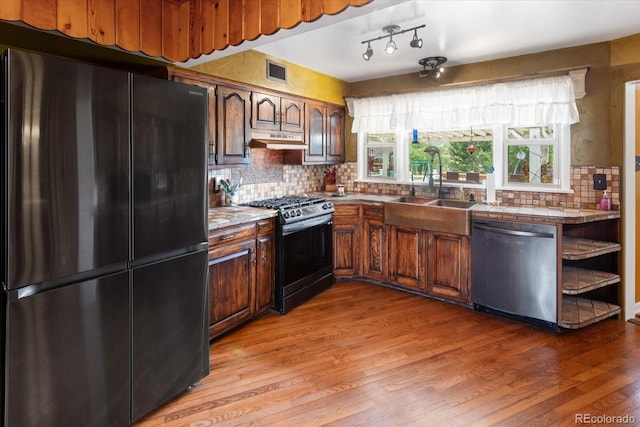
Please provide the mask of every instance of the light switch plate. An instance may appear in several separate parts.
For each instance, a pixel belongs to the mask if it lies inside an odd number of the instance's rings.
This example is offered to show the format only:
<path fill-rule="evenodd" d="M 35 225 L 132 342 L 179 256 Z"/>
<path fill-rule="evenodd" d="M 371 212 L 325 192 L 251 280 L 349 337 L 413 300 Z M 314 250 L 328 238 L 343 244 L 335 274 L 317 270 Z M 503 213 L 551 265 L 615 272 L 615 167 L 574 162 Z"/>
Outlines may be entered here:
<path fill-rule="evenodd" d="M 594 182 L 594 186 L 592 187 L 596 190 L 606 190 L 607 187 L 606 182 L 606 175 L 604 174 L 594 174 L 593 176 Z"/>

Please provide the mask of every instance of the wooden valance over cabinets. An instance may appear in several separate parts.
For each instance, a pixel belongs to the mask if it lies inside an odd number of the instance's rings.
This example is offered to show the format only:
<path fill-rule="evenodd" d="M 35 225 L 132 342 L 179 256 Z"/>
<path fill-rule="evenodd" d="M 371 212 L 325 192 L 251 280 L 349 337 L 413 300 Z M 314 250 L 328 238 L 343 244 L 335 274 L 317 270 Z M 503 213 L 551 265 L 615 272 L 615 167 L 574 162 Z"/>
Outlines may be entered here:
<path fill-rule="evenodd" d="M 87 39 L 104 46 L 116 46 L 127 51 L 143 53 L 151 57 L 162 58 L 172 62 L 180 62 L 240 44 L 245 40 L 253 40 L 262 35 L 272 34 L 281 29 L 291 28 L 303 22 L 311 22 L 324 15 L 335 15 L 350 6 L 361 6 L 373 0 L 1 0 L 0 5 L 0 20 L 23 23 L 40 30 L 57 31 L 72 38 Z"/>

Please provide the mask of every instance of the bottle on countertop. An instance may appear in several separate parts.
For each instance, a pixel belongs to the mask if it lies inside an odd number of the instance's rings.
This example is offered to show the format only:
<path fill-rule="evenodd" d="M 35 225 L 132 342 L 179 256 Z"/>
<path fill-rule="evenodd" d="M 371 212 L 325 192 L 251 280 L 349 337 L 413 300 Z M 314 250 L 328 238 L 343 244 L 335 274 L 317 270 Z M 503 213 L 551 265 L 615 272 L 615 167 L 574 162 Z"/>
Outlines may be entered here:
<path fill-rule="evenodd" d="M 606 190 L 605 190 L 600 201 L 600 210 L 611 210 L 611 200 L 607 194 Z"/>

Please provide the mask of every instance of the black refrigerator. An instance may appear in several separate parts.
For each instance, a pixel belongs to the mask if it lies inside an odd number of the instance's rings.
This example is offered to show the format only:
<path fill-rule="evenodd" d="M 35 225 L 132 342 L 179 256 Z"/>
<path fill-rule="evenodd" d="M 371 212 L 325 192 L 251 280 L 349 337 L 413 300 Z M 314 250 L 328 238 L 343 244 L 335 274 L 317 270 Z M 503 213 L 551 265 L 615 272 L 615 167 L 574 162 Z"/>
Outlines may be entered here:
<path fill-rule="evenodd" d="M 1 271 L 2 419 L 4 425 L 116 426 L 129 424 L 202 379 L 209 372 L 207 262 L 206 94 L 205 89 L 98 66 L 9 49 L 2 55 L 2 117 L 1 228 L 2 238 Z"/>

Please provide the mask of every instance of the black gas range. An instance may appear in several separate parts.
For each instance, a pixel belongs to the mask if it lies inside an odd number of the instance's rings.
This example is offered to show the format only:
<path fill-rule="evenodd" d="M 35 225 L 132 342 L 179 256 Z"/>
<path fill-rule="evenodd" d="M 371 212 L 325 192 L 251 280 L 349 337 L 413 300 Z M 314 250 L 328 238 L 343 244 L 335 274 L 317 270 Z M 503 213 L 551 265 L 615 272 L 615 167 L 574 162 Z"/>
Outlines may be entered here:
<path fill-rule="evenodd" d="M 290 195 L 281 197 L 254 201 L 246 203 L 243 205 L 254 207 L 273 209 L 277 210 L 281 224 L 288 224 L 300 222 L 321 216 L 331 215 L 335 210 L 333 203 L 327 199 L 322 197 Z"/>
<path fill-rule="evenodd" d="M 308 196 L 285 196 L 277 198 L 253 201 L 243 204 L 247 206 L 278 210 L 278 218 L 276 232 L 276 251 L 275 262 L 276 266 L 275 307 L 280 313 L 284 314 L 332 286 L 334 281 L 332 257 L 332 221 L 335 208 L 332 202 L 325 198 Z"/>

